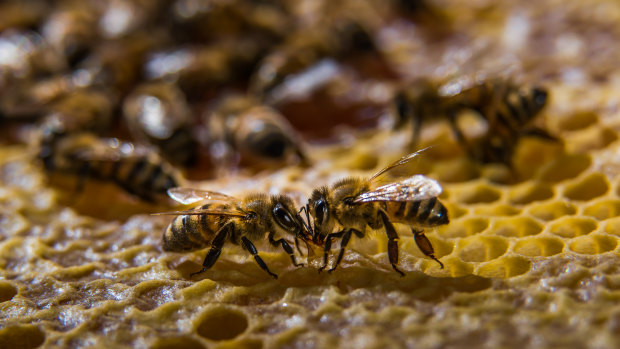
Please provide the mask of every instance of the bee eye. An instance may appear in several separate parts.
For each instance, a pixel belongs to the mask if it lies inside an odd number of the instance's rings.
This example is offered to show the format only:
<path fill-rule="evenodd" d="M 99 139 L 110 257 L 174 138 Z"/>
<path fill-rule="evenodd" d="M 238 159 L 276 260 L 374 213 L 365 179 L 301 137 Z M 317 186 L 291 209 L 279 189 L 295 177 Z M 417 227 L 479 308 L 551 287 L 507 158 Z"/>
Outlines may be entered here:
<path fill-rule="evenodd" d="M 327 203 L 326 203 L 323 199 L 319 200 L 315 203 L 315 217 L 319 225 L 322 225 L 328 214 L 328 210 Z"/>
<path fill-rule="evenodd" d="M 297 224 L 295 221 L 288 212 L 288 211 L 279 204 L 278 205 L 277 204 L 273 210 L 273 212 L 274 216 L 277 222 L 282 226 L 289 229 L 295 229 L 297 228 Z"/>

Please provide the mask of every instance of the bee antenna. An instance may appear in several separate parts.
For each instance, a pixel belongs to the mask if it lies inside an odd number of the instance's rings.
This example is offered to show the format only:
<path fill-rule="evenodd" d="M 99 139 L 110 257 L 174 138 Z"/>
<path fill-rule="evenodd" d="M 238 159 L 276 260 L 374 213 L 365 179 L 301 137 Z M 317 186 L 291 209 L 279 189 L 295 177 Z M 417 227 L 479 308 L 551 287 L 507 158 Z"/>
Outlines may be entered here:
<path fill-rule="evenodd" d="M 301 207 L 298 212 L 298 215 L 303 224 L 307 231 L 309 231 L 312 237 L 314 237 L 314 232 L 311 226 L 308 208 L 308 204 L 305 204 L 307 205 Z M 306 220 L 302 219 L 300 215 L 302 211 L 305 211 Z"/>

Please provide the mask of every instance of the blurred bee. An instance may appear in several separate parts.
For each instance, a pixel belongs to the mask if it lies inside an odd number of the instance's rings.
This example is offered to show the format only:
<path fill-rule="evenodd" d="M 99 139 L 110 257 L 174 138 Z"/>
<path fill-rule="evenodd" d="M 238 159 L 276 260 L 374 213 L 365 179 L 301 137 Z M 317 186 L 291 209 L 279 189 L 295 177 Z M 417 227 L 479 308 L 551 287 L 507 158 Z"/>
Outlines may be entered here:
<path fill-rule="evenodd" d="M 300 137 L 287 120 L 278 112 L 274 109 L 260 104 L 253 99 L 239 95 L 232 95 L 224 98 L 208 117 L 206 122 L 210 136 L 212 157 L 219 168 L 232 168 L 241 162 L 255 164 L 276 165 L 296 160 L 305 163 L 309 162 L 302 148 Z"/>
<path fill-rule="evenodd" d="M 131 95 L 126 98 L 123 107 L 124 117 L 133 136 L 138 141 L 153 145 L 159 149 L 161 154 L 170 162 L 183 165 L 192 165 L 196 159 L 196 145 L 192 133 L 192 116 L 191 111 L 181 90 L 169 83 L 158 82 L 154 83 L 143 84 L 136 88 Z"/>
<path fill-rule="evenodd" d="M 44 129 L 43 138 L 39 158 L 48 172 L 55 172 L 78 176 L 78 190 L 82 187 L 87 178 L 114 182 L 127 192 L 147 201 L 155 201 L 157 196 L 163 196 L 168 189 L 179 185 L 178 176 L 173 168 L 148 148 L 139 147 L 127 142 L 122 142 L 115 138 L 101 138 L 89 133 L 68 134 L 61 137 L 47 135 Z"/>
<path fill-rule="evenodd" d="M 442 187 L 434 180 L 418 174 L 401 180 L 377 186 L 394 169 L 406 164 L 418 156 L 420 152 L 415 152 L 404 157 L 376 173 L 370 179 L 356 178 L 346 178 L 337 182 L 330 187 L 321 187 L 314 190 L 305 209 L 314 220 L 314 227 L 311 233 L 313 242 L 324 247 L 323 266 L 319 269 L 319 273 L 328 265 L 328 256 L 332 243 L 332 239 L 341 239 L 340 251 L 334 265 L 328 272 L 335 270 L 341 261 L 346 247 L 352 235 L 362 238 L 367 236 L 366 225 L 373 229 L 384 228 L 388 239 L 388 257 L 393 269 L 404 277 L 404 273 L 397 268 L 398 258 L 398 236 L 392 222 L 410 225 L 417 245 L 424 254 L 439 263 L 442 269 L 444 265 L 435 257 L 433 247 L 421 228 L 449 224 L 447 208 L 436 197 L 442 193 Z"/>
<path fill-rule="evenodd" d="M 287 38 L 285 42 L 261 60 L 255 74 L 251 79 L 251 91 L 255 94 L 267 99 L 272 91 L 284 81 L 287 76 L 298 73 L 324 58 L 330 57 L 335 58 L 342 58 L 346 56 L 353 56 L 360 52 L 376 50 L 370 35 L 362 25 L 352 20 L 338 20 L 332 23 L 313 26 L 312 29 L 301 29 L 294 32 Z"/>
<path fill-rule="evenodd" d="M 288 196 L 281 195 L 269 196 L 262 194 L 249 194 L 242 199 L 238 199 L 216 192 L 185 188 L 173 188 L 168 191 L 170 197 L 183 204 L 190 204 L 200 201 L 207 200 L 207 202 L 190 210 L 174 212 L 160 213 L 166 215 L 177 215 L 165 231 L 163 237 L 163 247 L 165 251 L 178 252 L 190 251 L 212 246 L 203 261 L 203 268 L 199 271 L 191 274 L 190 277 L 204 272 L 213 266 L 220 254 L 223 246 L 227 241 L 236 244 L 240 244 L 247 251 L 252 254 L 259 267 L 277 280 L 277 275 L 269 270 L 266 264 L 259 255 L 252 241 L 267 238 L 268 242 L 275 247 L 281 246 L 290 257 L 293 265 L 298 267 L 304 264 L 297 263 L 291 245 L 284 238 L 276 239 L 275 236 L 294 236 L 296 246 L 299 238 L 310 239 L 307 227 L 295 209 L 293 202 Z"/>
<path fill-rule="evenodd" d="M 477 151 L 469 146 L 467 139 L 457 124 L 457 119 L 460 113 L 465 110 L 472 110 L 478 113 L 486 120 L 488 125 L 486 145 L 496 144 L 495 150 L 482 156 L 473 156 L 484 162 L 502 162 L 510 165 L 513 145 L 520 137 L 530 135 L 550 140 L 557 139 L 544 130 L 532 125 L 536 117 L 545 106 L 548 99 L 548 92 L 542 87 L 526 85 L 519 85 L 509 80 L 503 79 L 490 79 L 474 82 L 464 78 L 441 86 L 425 79 L 419 80 L 397 93 L 394 101 L 397 117 L 396 128 L 400 128 L 410 120 L 413 124 L 413 133 L 412 142 L 414 146 L 419 140 L 420 130 L 423 121 L 435 117 L 447 117 L 455 138 L 471 152 Z"/>

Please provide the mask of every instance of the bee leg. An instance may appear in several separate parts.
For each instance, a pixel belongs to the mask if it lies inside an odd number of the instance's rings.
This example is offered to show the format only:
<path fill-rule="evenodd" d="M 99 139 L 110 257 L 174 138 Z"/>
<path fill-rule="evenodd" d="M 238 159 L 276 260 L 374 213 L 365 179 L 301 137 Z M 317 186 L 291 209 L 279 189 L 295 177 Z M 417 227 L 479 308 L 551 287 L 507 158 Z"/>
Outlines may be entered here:
<path fill-rule="evenodd" d="M 380 209 L 379 214 L 381 216 L 388 240 L 388 255 L 390 263 L 393 269 L 403 277 L 406 275 L 403 272 L 397 268 L 399 253 L 398 242 L 399 238 L 397 233 L 393 225 L 389 220 L 386 213 Z"/>
<path fill-rule="evenodd" d="M 428 239 L 424 234 L 422 230 L 416 230 L 412 228 L 412 232 L 414 236 L 416 244 L 423 253 L 427 256 L 436 261 L 440 266 L 442 270 L 445 266 L 435 257 L 434 253 L 434 249 L 431 243 Z"/>
<path fill-rule="evenodd" d="M 289 243 L 285 240 L 284 239 L 274 240 L 272 231 L 268 236 L 269 243 L 276 247 L 280 244 L 285 251 L 290 257 L 293 265 L 297 267 L 302 267 L 305 265 L 302 263 L 298 263 L 296 262 L 293 250 Z"/>
<path fill-rule="evenodd" d="M 328 270 L 328 273 L 330 273 L 336 269 L 340 263 L 343 257 L 345 250 L 346 246 L 348 243 L 350 239 L 352 233 L 355 232 L 358 237 L 362 233 L 354 229 L 348 229 L 344 234 L 341 241 L 340 246 L 340 250 L 337 258 L 332 268 Z"/>
<path fill-rule="evenodd" d="M 331 249 L 331 243 L 332 238 L 337 238 L 342 237 L 345 232 L 345 230 L 340 231 L 335 233 L 331 233 L 326 236 L 324 248 L 323 265 L 323 266 L 318 269 L 319 274 L 320 273 L 326 268 L 328 261 L 328 256 L 329 252 Z"/>
<path fill-rule="evenodd" d="M 255 247 L 251 241 L 245 237 L 242 237 L 242 243 L 244 248 L 253 255 L 256 262 L 260 267 L 275 279 L 279 278 L 278 277 L 278 276 L 270 271 L 267 266 L 266 264 L 258 254 L 258 253 Z"/>
<path fill-rule="evenodd" d="M 458 126 L 456 118 L 457 118 L 457 113 L 453 111 L 449 111 L 448 114 L 449 123 L 454 136 L 457 140 L 462 146 L 467 147 L 468 143 L 464 135 L 461 130 Z"/>
<path fill-rule="evenodd" d="M 205 258 L 203 263 L 203 267 L 200 271 L 189 274 L 191 279 L 194 276 L 202 273 L 206 271 L 214 265 L 221 253 L 222 248 L 228 237 L 230 232 L 232 232 L 233 227 L 233 223 L 228 223 L 223 227 L 219 230 L 212 242 L 211 247 Z"/>

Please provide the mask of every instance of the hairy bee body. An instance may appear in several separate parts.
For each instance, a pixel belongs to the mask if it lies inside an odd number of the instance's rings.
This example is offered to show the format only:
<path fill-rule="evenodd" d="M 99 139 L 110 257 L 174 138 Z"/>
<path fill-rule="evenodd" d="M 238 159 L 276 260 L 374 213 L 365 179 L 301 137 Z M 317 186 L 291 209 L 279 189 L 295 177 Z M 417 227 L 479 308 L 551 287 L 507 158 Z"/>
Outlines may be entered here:
<path fill-rule="evenodd" d="M 185 188 L 174 188 L 168 191 L 171 198 L 183 203 L 195 202 L 195 198 L 202 194 L 204 199 L 217 201 L 207 203 L 186 211 L 163 213 L 177 215 L 165 231 L 163 237 L 163 247 L 165 251 L 179 252 L 195 250 L 210 246 L 210 250 L 205 258 L 202 270 L 192 275 L 206 271 L 215 263 L 219 256 L 223 245 L 227 242 L 240 245 L 253 255 L 258 265 L 276 279 L 276 274 L 272 273 L 261 258 L 253 244 L 252 240 L 266 239 L 272 246 L 281 246 L 289 255 L 293 264 L 299 266 L 295 259 L 292 248 L 284 238 L 276 239 L 276 235 L 294 237 L 296 244 L 299 237 L 307 238 L 307 227 L 295 209 L 293 202 L 288 196 L 280 195 L 268 196 L 264 194 L 251 194 L 240 200 L 218 193 Z"/>
<path fill-rule="evenodd" d="M 314 228 L 311 233 L 313 243 L 324 246 L 324 264 L 319 270 L 323 270 L 327 265 L 332 239 L 341 239 L 339 255 L 330 271 L 334 271 L 342 259 L 346 246 L 353 235 L 359 238 L 367 238 L 367 228 L 384 230 L 388 239 L 388 256 L 393 269 L 400 274 L 405 275 L 397 268 L 398 258 L 398 234 L 392 223 L 400 223 L 410 226 L 417 245 L 424 254 L 438 262 L 442 268 L 444 266 L 434 255 L 433 246 L 423 232 L 422 228 L 434 227 L 449 223 L 447 208 L 436 198 L 442 192 L 441 186 L 435 181 L 422 175 L 415 175 L 377 187 L 377 180 L 387 172 L 408 162 L 417 156 L 419 152 L 408 155 L 383 169 L 369 179 L 355 178 L 347 178 L 339 181 L 329 187 L 326 186 L 314 189 L 306 207 L 309 221 L 311 215 L 314 220 Z"/>

